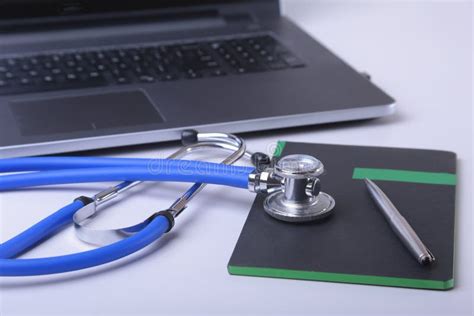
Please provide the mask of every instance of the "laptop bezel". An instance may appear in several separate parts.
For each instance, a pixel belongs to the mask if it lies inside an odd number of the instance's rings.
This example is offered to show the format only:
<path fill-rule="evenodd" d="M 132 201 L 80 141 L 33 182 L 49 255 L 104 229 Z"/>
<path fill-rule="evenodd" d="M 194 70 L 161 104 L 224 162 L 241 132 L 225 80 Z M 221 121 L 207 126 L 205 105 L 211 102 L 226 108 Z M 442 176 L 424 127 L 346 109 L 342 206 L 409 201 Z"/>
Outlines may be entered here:
<path fill-rule="evenodd" d="M 136 0 L 132 1 L 126 0 L 24 0 L 20 1 L 16 0 L 9 0 L 0 2 L 0 24 L 6 24 L 19 19 L 24 20 L 29 19 L 50 18 L 72 17 L 104 14 L 108 15 L 116 13 L 119 14 L 126 12 L 137 12 L 187 9 L 199 7 L 216 7 L 234 5 L 251 5 L 255 4 L 262 5 L 278 4 L 279 0 L 161 0 L 157 1 L 143 0 Z"/>

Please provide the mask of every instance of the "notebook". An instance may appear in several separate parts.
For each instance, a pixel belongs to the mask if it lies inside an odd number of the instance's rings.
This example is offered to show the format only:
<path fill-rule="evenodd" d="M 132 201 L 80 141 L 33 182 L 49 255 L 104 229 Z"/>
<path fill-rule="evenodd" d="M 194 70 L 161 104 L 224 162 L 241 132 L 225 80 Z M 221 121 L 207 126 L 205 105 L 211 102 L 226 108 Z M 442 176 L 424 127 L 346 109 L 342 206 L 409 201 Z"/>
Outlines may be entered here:
<path fill-rule="evenodd" d="M 321 221 L 300 224 L 288 223 L 276 220 L 265 213 L 263 206 L 264 196 L 257 196 L 242 231 L 228 265 L 229 274 L 254 276 L 339 282 L 430 289 L 446 290 L 454 287 L 453 260 L 455 223 L 456 155 L 451 152 L 428 150 L 280 142 L 274 156 L 302 153 L 314 156 L 324 162 L 326 173 L 321 176 L 322 190 L 335 198 L 336 206 L 333 215 Z M 436 262 L 430 266 L 422 266 L 411 255 L 395 234 L 368 194 L 363 178 L 373 179 L 398 208 L 436 258 Z"/>

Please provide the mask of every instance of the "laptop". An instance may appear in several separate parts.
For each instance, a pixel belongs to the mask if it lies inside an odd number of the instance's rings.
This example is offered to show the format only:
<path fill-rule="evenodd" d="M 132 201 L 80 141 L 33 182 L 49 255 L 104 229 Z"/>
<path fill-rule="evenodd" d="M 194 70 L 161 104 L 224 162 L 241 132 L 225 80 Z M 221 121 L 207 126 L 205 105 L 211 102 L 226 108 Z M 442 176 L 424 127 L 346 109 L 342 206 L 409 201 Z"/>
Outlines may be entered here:
<path fill-rule="evenodd" d="M 182 131 L 188 129 L 237 133 L 380 117 L 393 113 L 395 102 L 392 98 L 281 14 L 279 0 L 0 0 L 0 157 L 8 157 L 50 154 L 175 140 L 179 139 Z"/>

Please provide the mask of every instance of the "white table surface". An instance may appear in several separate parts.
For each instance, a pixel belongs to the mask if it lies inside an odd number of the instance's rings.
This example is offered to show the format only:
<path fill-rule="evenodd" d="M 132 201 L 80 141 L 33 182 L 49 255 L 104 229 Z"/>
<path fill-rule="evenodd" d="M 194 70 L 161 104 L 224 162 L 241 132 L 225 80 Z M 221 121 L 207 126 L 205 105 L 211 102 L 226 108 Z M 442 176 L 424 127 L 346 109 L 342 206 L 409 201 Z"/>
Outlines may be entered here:
<path fill-rule="evenodd" d="M 344 284 L 234 276 L 229 275 L 226 267 L 254 197 L 243 190 L 215 187 L 206 189 L 179 219 L 174 231 L 146 250 L 119 262 L 93 269 L 61 275 L 13 279 L 7 278 L 0 279 L 0 315 L 79 315 L 212 314 L 354 314 L 473 315 L 472 210 L 472 4 L 468 1 L 376 1 L 370 2 L 340 1 L 288 0 L 283 3 L 284 13 L 359 70 L 366 70 L 373 76 L 373 80 L 398 100 L 398 113 L 392 117 L 367 122 L 269 132 L 247 137 L 249 149 L 268 150 L 279 139 L 295 141 L 439 149 L 454 151 L 459 155 L 459 181 L 457 201 L 455 288 L 448 292 Z M 47 215 L 80 194 L 91 194 L 105 185 L 96 184 L 0 194 L 1 237 L 3 241 Z M 103 215 L 97 225 L 125 224 L 139 220 L 154 210 L 151 206 L 165 205 L 173 200 L 176 188 L 185 188 L 181 185 L 150 186 Z M 87 250 L 87 246 L 76 240 L 72 229 L 67 229 L 24 257 L 48 256 Z M 156 157 L 156 147 L 142 147 L 135 151 L 117 150 L 104 153 L 116 156 Z M 162 145 L 158 154 L 161 158 L 176 148 Z"/>

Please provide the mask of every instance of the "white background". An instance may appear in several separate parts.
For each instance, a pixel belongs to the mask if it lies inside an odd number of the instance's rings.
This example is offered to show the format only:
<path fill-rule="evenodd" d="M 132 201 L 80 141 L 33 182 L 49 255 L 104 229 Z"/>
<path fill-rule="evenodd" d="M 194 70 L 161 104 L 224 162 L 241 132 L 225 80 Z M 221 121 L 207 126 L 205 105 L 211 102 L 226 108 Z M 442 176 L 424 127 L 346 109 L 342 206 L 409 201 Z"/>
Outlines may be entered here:
<path fill-rule="evenodd" d="M 215 187 L 206 189 L 179 219 L 174 231 L 146 250 L 122 261 L 94 269 L 61 275 L 15 279 L 9 278 L 0 279 L 0 315 L 60 315 L 71 314 L 83 315 L 156 314 L 293 314 L 354 314 L 473 315 L 472 268 L 472 146 L 472 4 L 468 1 L 340 1 L 288 0 L 283 2 L 284 13 L 356 68 L 368 71 L 375 82 L 398 100 L 397 115 L 378 120 L 325 127 L 313 127 L 263 133 L 247 137 L 249 149 L 268 150 L 277 140 L 439 149 L 457 152 L 459 159 L 459 181 L 457 201 L 455 289 L 445 292 L 318 282 L 229 276 L 226 267 L 254 197 L 243 190 Z M 80 194 L 92 194 L 105 186 L 96 184 L 0 194 L 1 240 L 5 240 L 49 214 Z M 151 186 L 101 216 L 98 225 L 127 224 L 139 221 L 147 215 L 172 201 L 181 185 Z M 75 239 L 72 229 L 67 229 L 25 257 L 49 256 L 86 250 L 86 246 Z M 129 154 L 126 150 L 104 152 L 113 156 L 163 157 L 176 148 L 160 146 L 158 155 L 154 146 L 145 146 Z"/>

